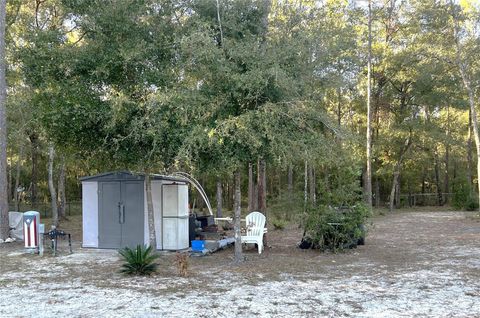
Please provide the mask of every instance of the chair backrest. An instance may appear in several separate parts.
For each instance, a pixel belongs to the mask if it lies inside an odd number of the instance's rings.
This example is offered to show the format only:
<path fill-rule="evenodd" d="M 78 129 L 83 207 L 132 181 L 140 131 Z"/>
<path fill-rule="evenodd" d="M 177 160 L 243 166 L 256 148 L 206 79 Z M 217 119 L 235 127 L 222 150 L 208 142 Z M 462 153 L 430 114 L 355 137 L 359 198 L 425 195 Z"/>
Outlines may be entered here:
<path fill-rule="evenodd" d="M 249 236 L 263 236 L 266 219 L 264 215 L 262 213 L 258 212 L 252 212 L 246 216 L 246 220 L 247 234 Z"/>

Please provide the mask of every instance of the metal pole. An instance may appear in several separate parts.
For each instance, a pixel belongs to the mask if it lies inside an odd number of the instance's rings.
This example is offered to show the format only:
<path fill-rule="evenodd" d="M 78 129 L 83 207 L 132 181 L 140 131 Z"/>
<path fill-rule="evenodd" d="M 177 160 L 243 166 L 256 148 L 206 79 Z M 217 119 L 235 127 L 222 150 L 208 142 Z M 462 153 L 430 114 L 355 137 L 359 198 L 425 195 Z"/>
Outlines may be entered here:
<path fill-rule="evenodd" d="M 371 73 L 372 45 L 372 41 L 371 24 L 372 20 L 371 7 L 371 0 L 369 0 L 368 3 L 368 60 L 367 83 L 367 137 L 366 135 L 367 143 L 366 149 L 367 163 L 367 168 L 366 175 L 367 173 L 366 188 L 366 202 L 370 209 L 372 208 L 372 187 L 371 180 L 372 176 L 371 165 L 371 152 L 372 154 L 371 145 Z"/>

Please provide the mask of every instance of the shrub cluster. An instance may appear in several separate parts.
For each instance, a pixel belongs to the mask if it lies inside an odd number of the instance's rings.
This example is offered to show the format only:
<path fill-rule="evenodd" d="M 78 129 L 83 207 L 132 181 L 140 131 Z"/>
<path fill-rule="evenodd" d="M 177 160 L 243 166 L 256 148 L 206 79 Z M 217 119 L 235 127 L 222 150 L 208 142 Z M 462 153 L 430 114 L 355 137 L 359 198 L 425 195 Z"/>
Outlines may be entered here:
<path fill-rule="evenodd" d="M 355 205 L 339 207 L 333 207 L 324 205 L 308 209 L 304 222 L 305 235 L 302 244 L 309 244 L 311 248 L 316 248 L 322 250 L 330 250 L 335 251 L 347 248 L 356 247 L 359 242 L 362 243 L 365 236 L 365 223 L 370 214 L 369 210 L 362 202 Z"/>
<path fill-rule="evenodd" d="M 460 182 L 455 185 L 455 189 L 452 202 L 453 207 L 460 210 L 474 211 L 479 208 L 478 198 L 475 193 L 471 189 L 467 182 Z"/>

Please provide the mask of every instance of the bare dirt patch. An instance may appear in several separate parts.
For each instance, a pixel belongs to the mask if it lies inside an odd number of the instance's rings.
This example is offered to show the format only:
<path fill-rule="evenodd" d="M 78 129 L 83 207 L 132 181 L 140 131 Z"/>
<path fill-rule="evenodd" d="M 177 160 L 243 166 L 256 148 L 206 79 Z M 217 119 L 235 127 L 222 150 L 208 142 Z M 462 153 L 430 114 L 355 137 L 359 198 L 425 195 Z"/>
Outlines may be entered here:
<path fill-rule="evenodd" d="M 367 238 L 367 246 L 337 254 L 297 249 L 295 245 L 300 240 L 301 230 L 292 225 L 283 231 L 271 231 L 268 238 L 270 247 L 260 256 L 253 248 L 245 252 L 247 261 L 241 266 L 232 266 L 233 250 L 228 249 L 206 257 L 190 257 L 190 277 L 178 278 L 171 254 L 164 254 L 159 261 L 159 273 L 150 277 L 125 277 L 117 273 L 120 263 L 116 251 L 80 249 L 80 242 L 74 242 L 74 254 L 68 255 L 66 242 L 59 257 L 26 255 L 20 243 L 0 244 L 0 317 L 44 317 L 53 315 L 80 317 L 160 317 L 250 317 L 254 315 L 269 317 L 448 317 L 480 317 L 480 222 L 467 213 L 443 211 L 439 212 L 417 211 L 396 213 L 375 218 Z M 72 219 L 64 227 L 74 233 L 74 239 L 79 237 L 79 219 Z"/>

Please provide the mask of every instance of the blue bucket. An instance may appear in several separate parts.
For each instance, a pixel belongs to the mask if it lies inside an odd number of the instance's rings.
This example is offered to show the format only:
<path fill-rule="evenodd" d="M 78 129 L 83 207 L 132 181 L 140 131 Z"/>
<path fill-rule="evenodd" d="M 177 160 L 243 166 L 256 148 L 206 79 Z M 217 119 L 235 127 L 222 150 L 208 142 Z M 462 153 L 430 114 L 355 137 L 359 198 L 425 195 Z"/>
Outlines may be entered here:
<path fill-rule="evenodd" d="M 205 241 L 203 240 L 192 240 L 191 243 L 192 247 L 191 247 L 193 251 L 203 251 L 203 250 L 205 247 Z"/>

